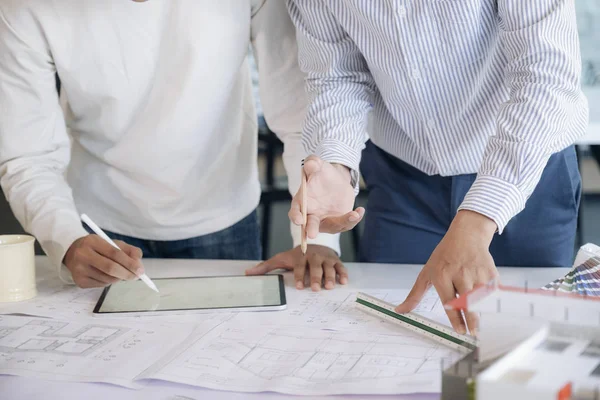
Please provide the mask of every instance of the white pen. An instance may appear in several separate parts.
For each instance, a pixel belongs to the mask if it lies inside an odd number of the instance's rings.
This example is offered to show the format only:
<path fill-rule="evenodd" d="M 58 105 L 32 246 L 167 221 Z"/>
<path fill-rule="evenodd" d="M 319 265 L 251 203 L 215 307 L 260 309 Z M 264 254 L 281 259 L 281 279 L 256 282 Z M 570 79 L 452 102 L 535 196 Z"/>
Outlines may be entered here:
<path fill-rule="evenodd" d="M 102 229 L 95 224 L 86 214 L 81 214 L 81 220 L 88 225 L 91 230 L 111 245 L 117 249 L 121 250 L 106 234 Z M 139 276 L 139 277 L 147 286 L 153 290 L 158 293 L 159 292 L 156 286 L 145 273 Z"/>

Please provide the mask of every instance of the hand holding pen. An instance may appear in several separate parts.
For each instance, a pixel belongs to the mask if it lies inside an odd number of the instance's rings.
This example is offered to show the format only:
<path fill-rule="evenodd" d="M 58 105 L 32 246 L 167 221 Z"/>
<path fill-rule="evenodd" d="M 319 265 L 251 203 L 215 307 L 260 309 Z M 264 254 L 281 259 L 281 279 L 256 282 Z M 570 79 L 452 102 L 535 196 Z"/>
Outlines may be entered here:
<path fill-rule="evenodd" d="M 70 271 L 74 281 L 81 288 L 103 287 L 124 280 L 144 279 L 145 273 L 141 260 L 142 256 L 142 250 L 121 241 L 114 242 L 107 237 L 105 233 L 86 216 L 82 214 L 82 219 L 96 234 L 83 237 L 75 241 L 67 251 L 63 261 L 65 265 Z M 152 283 L 151 289 L 156 290 Z"/>

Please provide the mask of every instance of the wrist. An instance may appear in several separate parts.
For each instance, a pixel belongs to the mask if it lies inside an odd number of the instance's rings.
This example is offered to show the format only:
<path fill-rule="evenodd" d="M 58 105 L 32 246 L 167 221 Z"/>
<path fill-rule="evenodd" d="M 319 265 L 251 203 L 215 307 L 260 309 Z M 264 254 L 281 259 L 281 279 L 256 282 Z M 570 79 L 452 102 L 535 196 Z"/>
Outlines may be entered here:
<path fill-rule="evenodd" d="M 451 225 L 451 228 L 457 229 L 479 237 L 486 240 L 490 244 L 498 228 L 497 224 L 493 220 L 486 216 L 477 212 L 469 210 L 460 210 L 456 215 Z"/>
<path fill-rule="evenodd" d="M 75 256 L 76 251 L 80 244 L 86 236 L 82 236 L 84 237 L 77 238 L 68 248 L 62 260 L 62 263 L 67 269 L 71 270 L 71 265 L 72 265 L 71 261 Z"/>
<path fill-rule="evenodd" d="M 308 244 L 307 247 L 310 251 L 311 250 L 315 252 L 318 252 L 325 255 L 338 257 L 338 255 L 336 251 L 328 246 L 319 244 Z"/>
<path fill-rule="evenodd" d="M 351 171 L 350 168 L 342 164 L 334 163 L 330 164 L 342 175 L 347 182 L 351 184 L 352 179 L 351 175 Z"/>

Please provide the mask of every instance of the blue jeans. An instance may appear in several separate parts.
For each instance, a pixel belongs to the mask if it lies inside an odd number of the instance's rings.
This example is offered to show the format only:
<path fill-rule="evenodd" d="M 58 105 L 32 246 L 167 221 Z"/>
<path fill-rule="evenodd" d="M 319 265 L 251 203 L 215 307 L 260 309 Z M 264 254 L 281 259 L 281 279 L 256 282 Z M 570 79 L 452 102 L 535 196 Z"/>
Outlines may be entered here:
<path fill-rule="evenodd" d="M 365 227 L 360 246 L 360 261 L 368 262 L 425 264 L 431 254 L 446 232 L 460 205 L 475 179 L 475 174 L 442 177 L 438 175 L 429 176 L 368 142 L 363 154 L 360 167 L 369 191 L 365 217 Z M 489 248 L 497 266 L 570 267 L 573 261 L 578 209 L 581 195 L 581 182 L 575 150 L 572 146 L 550 157 L 540 181 L 523 210 L 508 223 L 502 235 L 495 235 Z"/>
<path fill-rule="evenodd" d="M 253 211 L 250 215 L 230 227 L 218 232 L 188 239 L 169 241 L 145 240 L 105 231 L 108 236 L 115 240 L 120 240 L 141 249 L 145 258 L 175 258 L 198 259 L 227 259 L 250 260 L 261 260 L 260 232 L 257 213 Z"/>

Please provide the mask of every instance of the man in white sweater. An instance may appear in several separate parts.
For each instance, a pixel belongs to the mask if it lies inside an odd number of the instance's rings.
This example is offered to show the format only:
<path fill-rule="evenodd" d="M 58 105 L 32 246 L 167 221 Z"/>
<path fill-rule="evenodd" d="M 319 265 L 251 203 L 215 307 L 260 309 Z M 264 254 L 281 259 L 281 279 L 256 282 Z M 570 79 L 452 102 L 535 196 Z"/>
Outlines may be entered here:
<path fill-rule="evenodd" d="M 260 259 L 259 229 L 255 210 L 259 202 L 260 190 L 257 169 L 257 124 L 246 57 L 250 42 L 253 46 L 259 67 L 261 99 L 267 123 L 285 144 L 284 161 L 293 193 L 299 186 L 301 161 L 305 155 L 299 138 L 306 101 L 302 75 L 297 67 L 294 30 L 282 0 L 221 0 L 207 1 L 181 0 L 138 2 L 119 0 L 0 0 L 0 183 L 14 213 L 26 230 L 36 236 L 63 279 L 71 279 L 81 287 L 105 286 L 122 279 L 132 279 L 143 272 L 141 257 L 187 258 Z M 313 289 L 332 288 L 337 275 L 343 284 L 347 275 L 339 260 L 339 237 L 325 234 L 311 241 L 305 258 L 297 247 L 300 241 L 299 230 L 292 227 L 295 248 L 253 268 L 247 273 L 263 273 L 278 267 L 296 270 L 297 287 L 303 288 L 305 271 L 310 271 Z M 86 213 L 114 239 L 119 239 L 123 251 L 116 251 L 94 234 L 90 236 L 79 220 L 79 213 Z M 55 73 L 62 82 L 60 97 L 55 89 Z"/>

